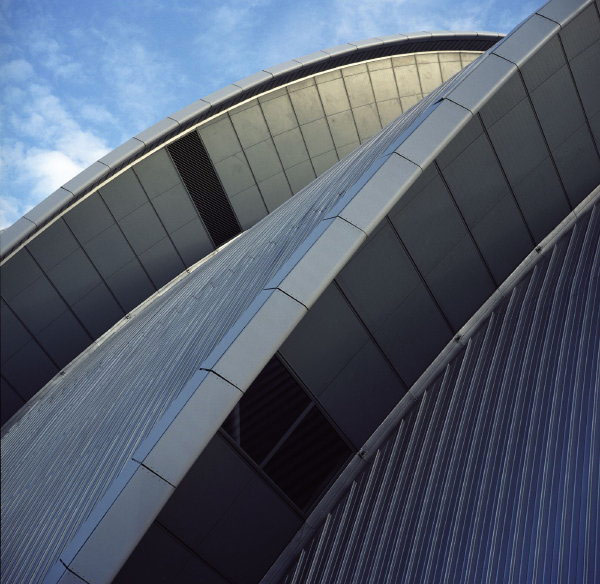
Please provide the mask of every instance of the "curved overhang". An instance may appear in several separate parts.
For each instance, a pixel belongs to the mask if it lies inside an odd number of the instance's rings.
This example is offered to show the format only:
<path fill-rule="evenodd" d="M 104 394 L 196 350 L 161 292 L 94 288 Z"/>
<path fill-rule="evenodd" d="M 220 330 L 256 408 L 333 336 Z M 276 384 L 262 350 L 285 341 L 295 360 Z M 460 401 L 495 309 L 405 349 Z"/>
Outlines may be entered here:
<path fill-rule="evenodd" d="M 0 236 L 6 254 L 2 262 L 2 419 L 3 423 L 58 372 L 114 324 L 161 287 L 215 249 L 260 220 L 478 56 L 479 50 L 491 45 L 500 36 L 486 33 L 422 33 L 346 45 L 283 65 L 257 75 L 191 105 L 113 151 L 44 200 Z"/>
<path fill-rule="evenodd" d="M 48 490 L 46 484 L 30 485 L 31 493 L 6 509 L 37 533 L 47 556 L 45 563 L 36 558 L 15 568 L 48 565 L 53 554 L 61 554 L 46 581 L 66 581 L 76 575 L 88 582 L 106 582 L 113 578 L 216 431 L 268 360 L 303 325 L 334 282 L 339 302 L 350 303 L 405 389 L 411 387 L 444 346 L 520 264 L 566 216 L 581 204 L 600 181 L 596 96 L 587 81 L 597 73 L 597 47 L 600 30 L 597 4 L 552 0 L 491 50 L 254 227 L 149 300 L 131 319 L 117 326 L 73 362 L 64 375 L 54 378 L 3 435 L 7 487 L 13 491 L 20 489 L 19 476 L 37 470 L 55 479 L 62 514 L 53 511 L 43 522 L 31 502 Z M 418 301 L 396 304 L 382 317 L 406 343 L 395 350 L 369 316 L 370 307 L 383 305 L 373 291 L 385 281 L 402 282 L 409 275 L 415 283 L 407 297 Z M 406 270 L 395 279 L 383 270 L 361 275 L 367 266 L 377 266 L 392 253 L 405 259 Z M 50 553 L 42 529 L 69 534 Z M 282 349 L 289 363 L 294 350 L 290 345 Z M 55 459 L 42 449 L 64 456 L 68 463 Z M 527 144 L 515 157 L 514 143 Z M 561 128 L 554 124 L 576 111 Z M 82 438 L 93 428 L 84 448 Z M 32 553 L 18 544 L 20 554 Z M 92 457 L 101 451 L 103 463 Z M 69 468 L 68 481 L 60 473 Z M 436 313 L 436 324 L 426 317 Z"/>
<path fill-rule="evenodd" d="M 113 177 L 143 158 L 217 115 L 239 104 L 288 84 L 329 70 L 384 57 L 426 52 L 459 51 L 484 52 L 504 35 L 491 32 L 462 32 L 436 31 L 377 37 L 326 49 L 270 67 L 220 89 L 204 97 L 163 119 L 124 143 L 103 157 L 65 184 L 4 231 L 0 249 L 0 258 L 3 262 L 35 236 L 37 232 L 49 224 L 71 206 L 91 192 L 104 185 Z"/>

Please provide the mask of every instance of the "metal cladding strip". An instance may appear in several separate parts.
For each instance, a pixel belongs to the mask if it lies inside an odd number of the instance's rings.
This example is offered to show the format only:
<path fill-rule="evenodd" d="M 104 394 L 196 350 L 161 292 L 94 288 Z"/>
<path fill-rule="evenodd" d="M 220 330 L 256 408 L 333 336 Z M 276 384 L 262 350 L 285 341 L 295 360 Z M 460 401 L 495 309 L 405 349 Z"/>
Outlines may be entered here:
<path fill-rule="evenodd" d="M 416 52 L 470 50 L 485 51 L 495 44 L 504 35 L 488 32 L 435 32 L 390 36 L 351 43 L 322 51 L 268 68 L 214 92 L 176 112 L 122 144 L 76 176 L 32 209 L 23 218 L 3 231 L 0 246 L 0 256 L 3 262 L 62 214 L 67 209 L 140 160 L 207 119 L 260 94 L 311 75 L 349 64 L 376 58 Z"/>
<path fill-rule="evenodd" d="M 448 361 L 441 375 L 427 386 L 416 405 L 372 452 L 369 460 L 300 550 L 285 573 L 276 565 L 262 581 L 383 583 L 422 582 L 594 582 L 598 574 L 598 417 L 600 409 L 600 206 L 596 204 L 579 218 L 533 265 L 457 354 Z"/>
<path fill-rule="evenodd" d="M 174 414 L 169 408 L 196 371 L 213 367 L 215 374 L 228 374 L 228 351 L 219 354 L 230 340 L 233 351 L 238 346 L 229 332 L 236 323 L 241 334 L 263 302 L 266 309 L 275 297 L 302 313 L 307 309 L 284 292 L 268 288 L 271 280 L 328 214 L 340 197 L 366 174 L 373 177 L 389 156 L 375 163 L 405 131 L 415 132 L 413 122 L 434 107 L 440 91 L 432 94 L 257 225 L 241 235 L 154 295 L 129 317 L 122 320 L 46 385 L 20 414 L 13 418 L 2 432 L 3 495 L 2 520 L 15 526 L 4 538 L 2 549 L 3 578 L 7 581 L 41 581 L 70 541 L 95 541 L 82 525 L 87 517 L 115 517 L 97 512 L 107 502 L 102 497 L 128 496 L 129 489 L 114 489 L 114 481 L 134 457 L 134 453 L 164 416 Z M 264 346 L 264 355 L 231 379 L 231 385 L 243 389 L 275 350 L 300 313 L 294 313 L 286 326 L 282 325 Z M 213 408 L 214 419 L 227 415 L 235 402 L 235 391 Z M 142 535 L 145 522 L 135 522 L 138 532 L 123 530 L 131 539 L 131 546 Z M 144 521 L 159 512 L 161 497 L 144 510 Z M 342 260 L 332 261 L 333 270 L 340 269 Z M 125 559 L 111 552 L 113 563 Z M 203 448 L 200 436 L 195 451 Z M 341 249 L 340 258 L 346 257 L 348 251 Z M 139 470 L 138 478 L 148 477 Z"/>

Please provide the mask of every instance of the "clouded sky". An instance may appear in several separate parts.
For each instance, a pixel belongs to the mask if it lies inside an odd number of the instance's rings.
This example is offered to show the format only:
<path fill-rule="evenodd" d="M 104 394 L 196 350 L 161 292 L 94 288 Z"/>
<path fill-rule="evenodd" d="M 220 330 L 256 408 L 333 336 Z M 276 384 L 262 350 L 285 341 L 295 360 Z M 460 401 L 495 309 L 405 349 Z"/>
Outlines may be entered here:
<path fill-rule="evenodd" d="M 379 35 L 430 30 L 481 30 L 507 32 L 541 4 L 540 0 L 127 0 L 0 0 L 0 132 L 3 141 L 0 156 L 0 227 L 6 227 L 75 174 L 130 137 L 174 111 L 224 85 L 269 66 L 324 48 Z"/>

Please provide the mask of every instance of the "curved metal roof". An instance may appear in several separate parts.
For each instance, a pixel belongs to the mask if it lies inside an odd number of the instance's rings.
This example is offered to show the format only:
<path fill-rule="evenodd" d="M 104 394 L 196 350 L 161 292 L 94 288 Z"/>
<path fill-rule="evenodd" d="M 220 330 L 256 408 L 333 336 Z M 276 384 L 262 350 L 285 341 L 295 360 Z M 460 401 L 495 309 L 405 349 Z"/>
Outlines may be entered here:
<path fill-rule="evenodd" d="M 84 170 L 40 203 L 22 218 L 3 232 L 0 250 L 0 257 L 3 261 L 73 203 L 99 187 L 112 177 L 153 151 L 185 133 L 202 122 L 233 106 L 244 102 L 258 95 L 294 81 L 341 66 L 387 56 L 432 51 L 449 51 L 462 50 L 485 51 L 502 37 L 500 33 L 488 32 L 459 32 L 435 31 L 377 37 L 326 49 L 270 67 L 220 89 L 198 100 L 158 122 L 121 145 Z"/>
<path fill-rule="evenodd" d="M 63 376 L 55 377 L 4 433 L 3 520 L 20 525 L 3 544 L 4 573 L 8 576 L 38 578 L 56 561 L 47 581 L 57 581 L 66 574 L 78 574 L 88 582 L 103 582 L 111 579 L 195 459 L 252 380 L 364 241 L 371 241 L 391 210 L 421 196 L 409 190 L 430 169 L 442 176 L 452 193 L 494 290 L 555 224 L 584 198 L 599 181 L 600 165 L 589 123 L 576 126 L 594 145 L 596 160 L 576 180 L 563 169 L 564 143 L 570 132 L 556 133 L 521 155 L 519 169 L 509 154 L 513 141 L 551 134 L 551 123 L 563 107 L 572 107 L 563 94 L 551 95 L 551 110 L 532 92 L 557 71 L 540 64 L 559 36 L 568 48 L 557 70 L 571 70 L 573 61 L 594 42 L 588 37 L 576 46 L 568 44 L 582 39 L 569 24 L 590 2 L 569 10 L 559 23 L 548 20 L 560 0 L 554 0 L 493 49 L 251 229 L 159 293 L 74 361 Z M 543 149 L 558 180 L 562 205 L 542 223 L 537 210 L 548 202 L 547 173 L 535 173 L 541 163 L 533 160 L 537 147 Z M 594 106 L 581 86 L 587 72 L 583 66 L 568 82 L 580 89 L 578 109 L 586 120 Z M 464 321 L 464 306 L 440 305 L 449 323 L 459 307 L 457 332 Z M 420 277 L 435 289 L 429 273 L 417 258 Z M 501 196 L 494 188 L 493 175 L 505 186 Z M 523 107 L 535 122 L 523 124 Z M 457 297 L 437 293 L 438 303 Z M 519 104 L 521 117 L 512 117 Z M 140 502 L 132 515 L 132 501 Z M 198 431 L 198 415 L 204 422 Z"/>

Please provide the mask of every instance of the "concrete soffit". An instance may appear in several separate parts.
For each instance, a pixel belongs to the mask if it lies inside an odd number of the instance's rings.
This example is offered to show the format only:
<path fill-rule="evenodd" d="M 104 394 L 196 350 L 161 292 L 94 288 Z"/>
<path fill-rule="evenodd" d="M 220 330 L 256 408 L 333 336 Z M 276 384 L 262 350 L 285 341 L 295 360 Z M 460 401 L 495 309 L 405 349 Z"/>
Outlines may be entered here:
<path fill-rule="evenodd" d="M 259 372 L 354 253 L 424 170 L 478 111 L 498 90 L 511 73 L 543 43 L 539 38 L 533 38 L 534 48 L 526 46 L 527 37 L 517 36 L 523 56 L 516 57 L 514 64 L 507 59 L 514 42 L 509 35 L 496 50 L 484 54 L 462 79 L 442 93 L 440 99 L 425 110 L 418 125 L 405 132 L 340 198 L 335 206 L 258 295 L 250 306 L 188 381 L 177 398 L 106 493 L 61 556 L 60 561 L 48 575 L 46 582 L 58 582 L 65 573 L 75 574 L 90 584 L 109 582 L 116 574 L 183 477 Z M 412 389 L 405 400 L 415 400 L 415 395 Z M 534 19 L 549 22 L 545 17 L 534 15 Z M 356 459 L 351 467 L 361 464 Z M 399 407 L 407 407 L 403 399 Z"/>

